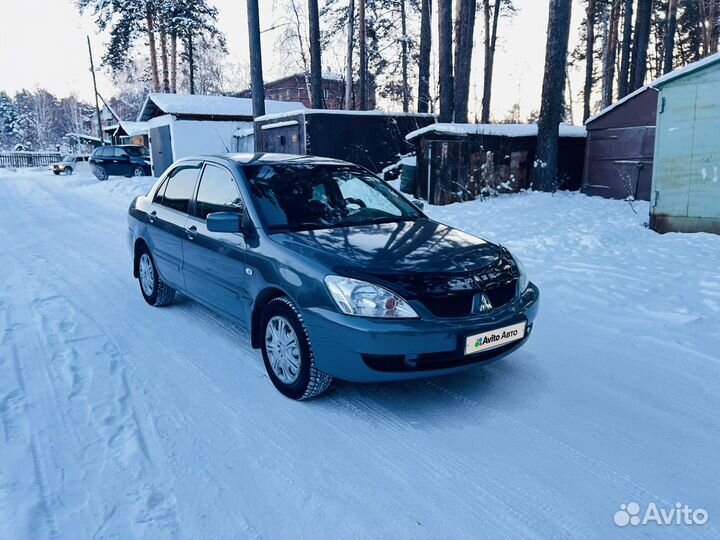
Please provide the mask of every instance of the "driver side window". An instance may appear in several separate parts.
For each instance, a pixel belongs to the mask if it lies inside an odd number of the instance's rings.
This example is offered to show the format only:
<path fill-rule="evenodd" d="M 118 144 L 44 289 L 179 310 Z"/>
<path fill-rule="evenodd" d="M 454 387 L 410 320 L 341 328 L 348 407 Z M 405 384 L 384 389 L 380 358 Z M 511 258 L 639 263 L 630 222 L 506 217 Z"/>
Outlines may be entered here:
<path fill-rule="evenodd" d="M 242 214 L 244 210 L 244 203 L 232 174 L 226 168 L 208 164 L 203 172 L 196 200 L 194 215 L 202 220 L 206 220 L 208 214 L 218 212 L 232 212 Z"/>

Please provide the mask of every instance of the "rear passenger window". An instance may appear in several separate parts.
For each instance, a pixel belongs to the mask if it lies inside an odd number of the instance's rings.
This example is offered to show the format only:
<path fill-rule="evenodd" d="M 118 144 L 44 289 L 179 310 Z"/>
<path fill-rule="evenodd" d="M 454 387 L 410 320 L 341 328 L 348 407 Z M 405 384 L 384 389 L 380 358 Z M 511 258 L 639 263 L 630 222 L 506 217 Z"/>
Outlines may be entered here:
<path fill-rule="evenodd" d="M 179 166 L 171 172 L 166 183 L 165 191 L 160 204 L 183 213 L 188 213 L 189 205 L 193 195 L 200 167 L 200 164 L 187 164 Z"/>
<path fill-rule="evenodd" d="M 227 169 L 211 165 L 208 165 L 203 172 L 198 192 L 196 205 L 194 214 L 200 219 L 205 220 L 208 214 L 216 212 L 229 212 L 242 213 L 244 209 L 244 205 L 240 194 L 232 175 Z"/>

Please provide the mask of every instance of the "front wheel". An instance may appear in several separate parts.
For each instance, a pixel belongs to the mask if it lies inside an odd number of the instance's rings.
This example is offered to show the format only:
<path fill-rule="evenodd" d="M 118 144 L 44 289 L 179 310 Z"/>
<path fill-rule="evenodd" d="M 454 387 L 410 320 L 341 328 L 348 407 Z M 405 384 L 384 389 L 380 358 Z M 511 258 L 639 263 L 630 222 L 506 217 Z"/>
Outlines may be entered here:
<path fill-rule="evenodd" d="M 73 174 L 73 170 L 72 167 L 66 167 L 64 171 L 65 173 L 65 175 L 71 175 Z"/>
<path fill-rule="evenodd" d="M 157 307 L 168 305 L 174 301 L 176 292 L 173 288 L 163 282 L 159 275 L 152 256 L 147 248 L 144 248 L 139 255 L 137 273 L 141 292 L 146 302 L 150 305 Z"/>
<path fill-rule="evenodd" d="M 308 399 L 323 393 L 333 380 L 331 376 L 317 369 L 309 337 L 300 313 L 293 303 L 286 297 L 280 297 L 269 302 L 264 311 L 262 321 L 262 355 L 267 372 L 275 387 L 283 394 L 291 399 L 300 400 Z"/>
<path fill-rule="evenodd" d="M 144 176 L 144 171 L 142 167 L 137 166 L 133 168 L 132 172 L 132 176 L 136 177 L 140 177 Z"/>

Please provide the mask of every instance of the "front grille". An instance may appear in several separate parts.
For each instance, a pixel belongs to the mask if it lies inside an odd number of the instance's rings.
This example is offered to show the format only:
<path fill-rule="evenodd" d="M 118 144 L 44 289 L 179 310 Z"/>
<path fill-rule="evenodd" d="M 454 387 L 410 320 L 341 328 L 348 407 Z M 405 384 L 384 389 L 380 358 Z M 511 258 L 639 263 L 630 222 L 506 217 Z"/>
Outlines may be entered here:
<path fill-rule="evenodd" d="M 432 314 L 437 317 L 448 318 L 469 316 L 472 312 L 473 298 L 475 293 L 471 291 L 460 294 L 449 294 L 444 296 L 426 297 L 420 299 L 423 303 Z"/>
<path fill-rule="evenodd" d="M 517 286 L 516 285 L 516 278 L 503 284 L 487 288 L 484 292 L 490 301 L 494 309 L 500 308 L 501 307 L 512 301 L 515 296 Z"/>
<path fill-rule="evenodd" d="M 421 296 L 420 299 L 425 306 L 434 316 L 442 318 L 456 318 L 470 316 L 473 312 L 473 305 L 475 296 L 482 293 L 477 290 L 471 290 L 460 293 L 430 296 Z M 494 309 L 498 309 L 506 305 L 514 299 L 516 290 L 516 280 L 512 279 L 500 284 L 494 284 L 483 290 L 485 294 L 490 301 Z"/>

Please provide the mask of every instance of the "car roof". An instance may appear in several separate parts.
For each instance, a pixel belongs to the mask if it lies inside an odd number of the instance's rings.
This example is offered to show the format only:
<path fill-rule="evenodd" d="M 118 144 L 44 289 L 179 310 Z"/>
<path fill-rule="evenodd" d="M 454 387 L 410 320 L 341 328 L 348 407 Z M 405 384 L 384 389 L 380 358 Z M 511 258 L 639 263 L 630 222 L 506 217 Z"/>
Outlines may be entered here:
<path fill-rule="evenodd" d="M 348 166 L 353 164 L 344 161 L 329 158 L 306 155 L 275 153 L 229 153 L 228 154 L 206 155 L 194 156 L 187 159 L 198 159 L 202 160 L 215 159 L 219 159 L 232 161 L 240 165 L 252 165 L 261 164 L 265 165 L 276 164 L 303 164 Z"/>

